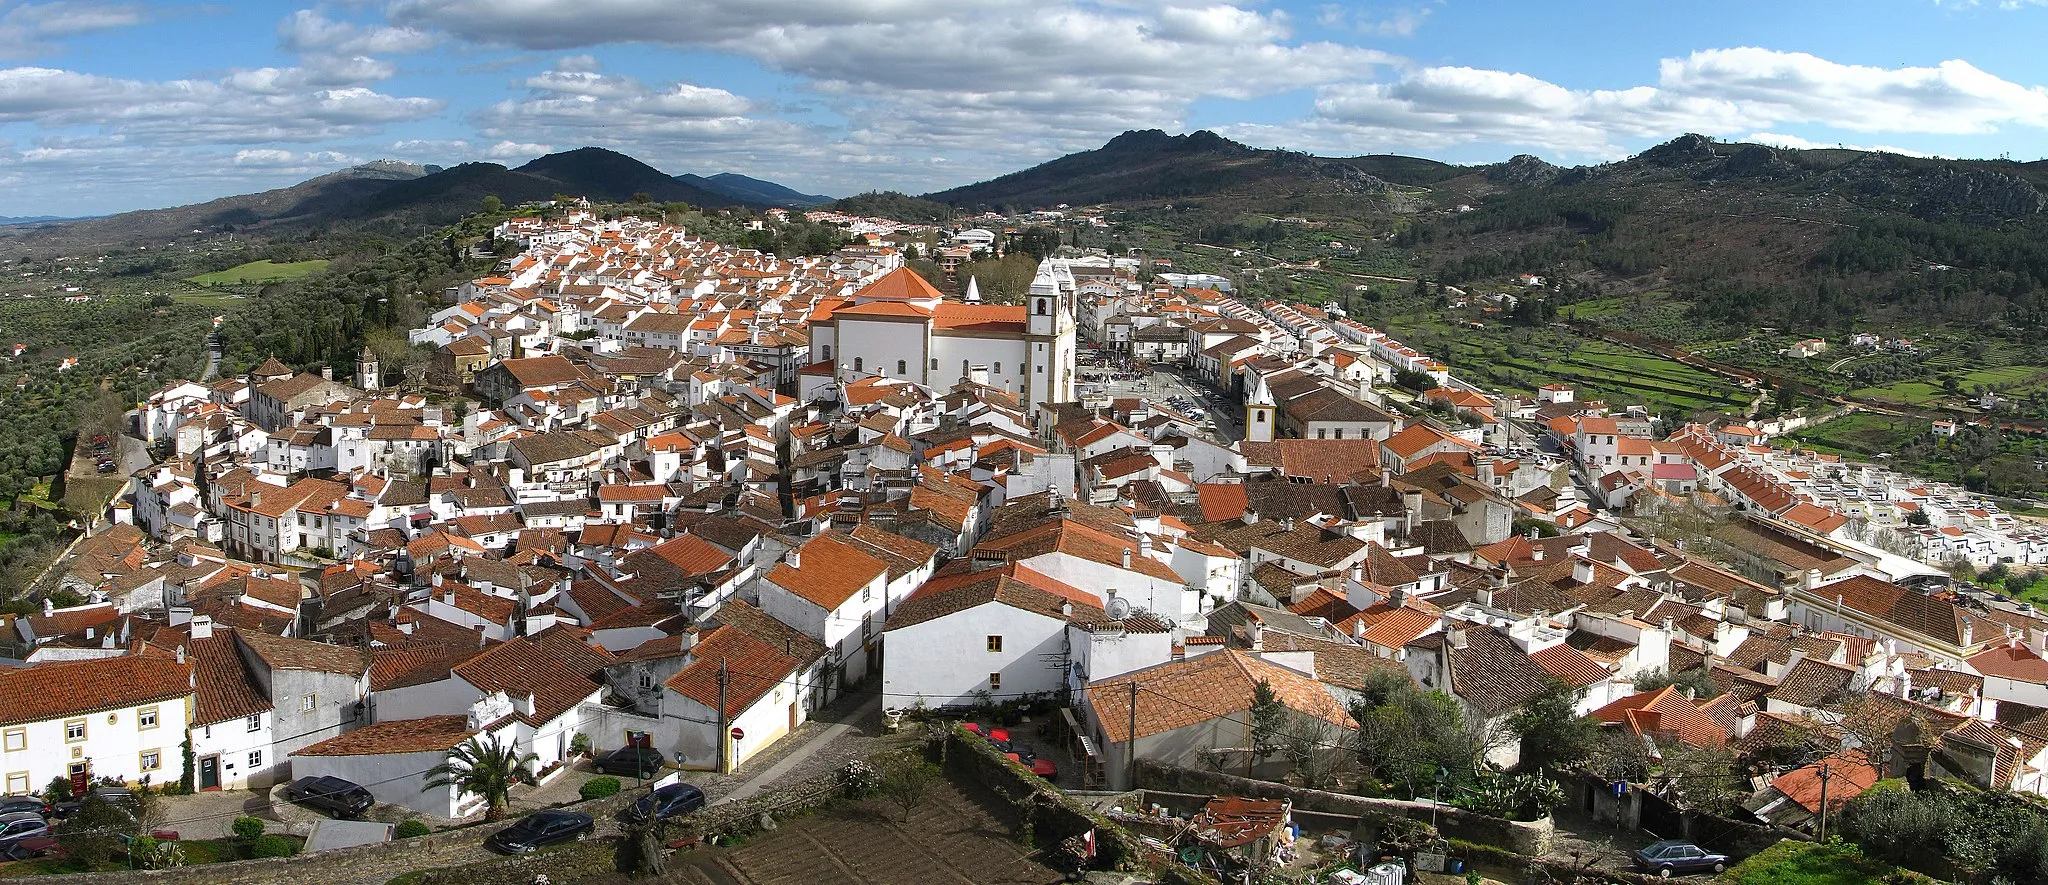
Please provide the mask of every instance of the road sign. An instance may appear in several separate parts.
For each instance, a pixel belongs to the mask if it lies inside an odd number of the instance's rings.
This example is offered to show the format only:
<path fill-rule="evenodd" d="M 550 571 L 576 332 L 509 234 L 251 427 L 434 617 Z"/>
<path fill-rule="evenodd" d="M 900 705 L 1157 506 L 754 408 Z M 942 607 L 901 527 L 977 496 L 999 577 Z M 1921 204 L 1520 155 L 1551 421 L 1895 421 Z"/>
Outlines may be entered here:
<path fill-rule="evenodd" d="M 732 740 L 737 741 L 743 740 L 745 733 L 741 727 L 735 726 L 731 728 L 729 733 Z"/>

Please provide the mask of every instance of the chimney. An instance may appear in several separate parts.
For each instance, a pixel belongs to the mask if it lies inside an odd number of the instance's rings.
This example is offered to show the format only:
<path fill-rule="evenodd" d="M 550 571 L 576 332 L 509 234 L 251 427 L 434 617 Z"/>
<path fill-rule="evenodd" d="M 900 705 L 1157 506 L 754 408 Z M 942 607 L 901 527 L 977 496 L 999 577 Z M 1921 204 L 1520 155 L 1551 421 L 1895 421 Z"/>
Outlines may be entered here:
<path fill-rule="evenodd" d="M 456 605 L 456 592 L 452 587 L 447 589 L 443 595 L 443 600 L 445 604 L 452 606 Z"/>
<path fill-rule="evenodd" d="M 486 647 L 488 640 L 485 625 L 479 624 L 473 627 L 476 633 L 478 640 L 478 648 Z"/>
<path fill-rule="evenodd" d="M 175 659 L 178 664 L 182 664 L 186 663 L 186 650 L 184 645 L 180 644 L 175 648 Z"/>
<path fill-rule="evenodd" d="M 792 548 L 784 554 L 784 561 L 792 570 L 801 569 L 801 559 L 800 548 Z"/>
<path fill-rule="evenodd" d="M 1668 638 L 1674 634 L 1674 618 L 1667 616 L 1662 619 L 1661 627 Z"/>
<path fill-rule="evenodd" d="M 210 638 L 212 634 L 213 622 L 210 616 L 194 614 L 188 623 L 188 628 L 191 640 L 196 641 Z"/>
<path fill-rule="evenodd" d="M 1821 582 L 1821 573 L 1819 569 L 1815 568 L 1807 569 L 1802 577 L 1802 588 L 1808 590 L 1813 590 L 1820 586 Z"/>
<path fill-rule="evenodd" d="M 1491 455 L 1479 455 L 1474 457 L 1474 464 L 1477 478 L 1481 483 L 1491 487 L 1495 484 L 1494 459 Z"/>
<path fill-rule="evenodd" d="M 1450 647 L 1456 649 L 1463 649 L 1467 648 L 1468 644 L 1466 629 L 1460 628 L 1449 631 L 1448 640 Z"/>
<path fill-rule="evenodd" d="M 1595 577 L 1595 569 L 1593 563 L 1583 558 L 1575 558 L 1573 565 L 1573 578 L 1575 582 L 1583 585 L 1592 583 Z"/>
<path fill-rule="evenodd" d="M 1257 510 L 1248 507 L 1241 516 L 1241 520 L 1247 524 L 1255 524 L 1259 522 L 1260 516 Z"/>
<path fill-rule="evenodd" d="M 1121 565 L 1123 569 L 1130 569 L 1132 562 L 1132 551 L 1128 548 L 1123 548 L 1121 555 Z"/>
<path fill-rule="evenodd" d="M 1390 468 L 1382 467 L 1379 472 L 1379 484 L 1381 488 L 1390 488 L 1392 471 Z"/>
<path fill-rule="evenodd" d="M 1400 608 L 1405 606 L 1407 591 L 1401 586 L 1396 586 L 1391 588 L 1388 600 L 1389 605 L 1395 608 Z"/>
<path fill-rule="evenodd" d="M 1071 600 L 1062 600 L 1061 607 L 1061 615 L 1069 617 L 1073 614 L 1073 604 Z"/>
<path fill-rule="evenodd" d="M 43 608 L 43 615 L 47 617 L 53 615 L 55 608 L 53 600 L 46 596 L 42 602 Z"/>
<path fill-rule="evenodd" d="M 1248 613 L 1245 625 L 1249 650 L 1253 652 L 1263 652 L 1263 624 L 1255 614 Z"/>
<path fill-rule="evenodd" d="M 85 628 L 84 637 L 87 641 L 93 641 L 95 638 L 95 628 L 89 626 Z"/>
<path fill-rule="evenodd" d="M 442 586 L 444 578 L 442 572 L 436 571 L 431 574 L 430 582 L 433 587 L 438 588 Z"/>
<path fill-rule="evenodd" d="M 1974 618 L 1965 617 L 1963 624 L 1961 645 L 1966 648 L 1974 644 Z M 88 630 L 88 640 L 90 637 L 90 630 Z"/>
<path fill-rule="evenodd" d="M 1355 639 L 1362 642 L 1364 636 L 1367 631 L 1368 627 L 1365 621 L 1361 618 L 1354 618 L 1352 625 L 1352 632 Z"/>

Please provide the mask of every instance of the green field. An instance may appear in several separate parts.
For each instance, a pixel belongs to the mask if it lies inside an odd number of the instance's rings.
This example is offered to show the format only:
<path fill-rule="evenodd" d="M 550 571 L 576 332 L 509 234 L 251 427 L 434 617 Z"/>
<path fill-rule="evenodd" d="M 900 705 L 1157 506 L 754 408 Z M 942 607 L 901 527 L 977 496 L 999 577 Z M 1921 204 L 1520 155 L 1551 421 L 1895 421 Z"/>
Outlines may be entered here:
<path fill-rule="evenodd" d="M 1946 395 L 1945 390 L 1940 386 L 1920 381 L 1902 381 L 1878 387 L 1867 387 L 1854 390 L 1850 393 L 1855 396 L 1910 405 L 1920 405 L 1932 402 Z"/>
<path fill-rule="evenodd" d="M 202 285 L 241 285 L 279 282 L 302 278 L 318 272 L 326 267 L 329 261 L 321 259 L 278 264 L 267 259 L 250 262 L 223 270 L 191 277 L 188 281 Z"/>
<path fill-rule="evenodd" d="M 1879 453 L 1898 451 L 1906 441 L 1927 433 L 1929 421 L 1858 412 L 1803 429 L 1791 435 L 1802 445 L 1818 451 L 1856 458 L 1868 458 Z"/>

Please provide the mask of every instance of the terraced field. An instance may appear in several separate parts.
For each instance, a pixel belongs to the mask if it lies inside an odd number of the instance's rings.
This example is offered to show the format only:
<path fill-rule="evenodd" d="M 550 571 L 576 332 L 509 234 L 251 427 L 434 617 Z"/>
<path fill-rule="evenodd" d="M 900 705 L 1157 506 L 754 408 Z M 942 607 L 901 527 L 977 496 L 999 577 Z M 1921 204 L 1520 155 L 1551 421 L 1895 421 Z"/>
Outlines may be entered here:
<path fill-rule="evenodd" d="M 905 821 L 900 806 L 877 802 L 846 809 L 831 809 L 784 823 L 776 830 L 729 849 L 703 849 L 676 856 L 670 863 L 667 881 L 704 885 L 814 885 L 821 882 L 903 885 L 1033 885 L 1061 880 L 1059 872 L 1045 865 L 1012 837 L 1011 821 L 997 813 L 998 803 L 944 780 L 933 788 Z"/>

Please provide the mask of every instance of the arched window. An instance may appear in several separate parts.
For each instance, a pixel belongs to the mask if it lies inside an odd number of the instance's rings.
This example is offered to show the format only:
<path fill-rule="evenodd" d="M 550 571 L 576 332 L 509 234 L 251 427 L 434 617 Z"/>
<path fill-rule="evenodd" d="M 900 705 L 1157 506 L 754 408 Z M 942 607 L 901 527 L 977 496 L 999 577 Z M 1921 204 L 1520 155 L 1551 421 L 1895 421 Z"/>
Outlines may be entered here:
<path fill-rule="evenodd" d="M 1036 314 L 1042 316 L 1048 315 L 1048 300 L 1040 298 L 1036 300 Z"/>
<path fill-rule="evenodd" d="M 823 345 L 823 359 L 830 362 L 833 358 L 833 349 L 831 345 Z"/>
<path fill-rule="evenodd" d="M 929 369 L 936 372 L 939 368 L 939 362 L 938 358 L 931 358 Z"/>
<path fill-rule="evenodd" d="M 854 372 L 860 372 L 864 371 L 864 360 L 860 357 L 856 357 L 854 361 Z"/>
<path fill-rule="evenodd" d="M 907 360 L 898 359 L 896 370 L 899 376 L 907 376 Z"/>
<path fill-rule="evenodd" d="M 1002 372 L 1002 365 L 999 361 L 992 364 L 992 373 L 999 374 Z"/>

